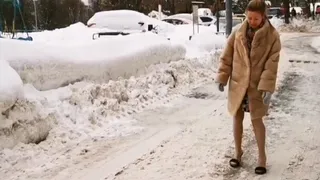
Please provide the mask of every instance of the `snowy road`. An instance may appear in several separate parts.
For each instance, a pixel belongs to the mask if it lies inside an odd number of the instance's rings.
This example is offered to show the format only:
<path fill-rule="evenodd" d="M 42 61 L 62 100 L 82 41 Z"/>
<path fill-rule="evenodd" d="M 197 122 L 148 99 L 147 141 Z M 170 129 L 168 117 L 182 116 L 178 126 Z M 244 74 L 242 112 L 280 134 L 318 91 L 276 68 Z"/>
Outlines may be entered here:
<path fill-rule="evenodd" d="M 309 33 L 311 34 L 305 33 L 295 33 L 292 35 L 288 35 L 292 37 L 283 42 L 283 45 L 287 54 L 291 55 L 290 60 L 297 61 L 301 60 L 302 61 L 318 61 L 320 58 L 320 53 L 315 49 L 311 46 L 313 39 L 314 38 L 319 36 L 319 34 L 317 33 Z"/>
<path fill-rule="evenodd" d="M 197 95 L 201 98 L 195 98 L 191 96 L 177 96 L 168 104 L 155 110 L 143 112 L 134 117 L 141 122 L 147 122 L 151 133 L 159 132 L 152 136 L 143 135 L 138 144 L 125 146 L 125 151 L 119 151 L 113 154 L 113 159 L 105 159 L 79 173 L 69 170 L 54 179 L 65 177 L 70 180 L 87 179 L 102 179 L 129 180 L 142 179 L 148 180 L 157 179 L 182 179 L 264 179 L 295 179 L 299 180 L 304 179 L 316 180 L 320 178 L 320 159 L 318 155 L 320 151 L 320 128 L 320 111 L 319 107 L 320 103 L 320 74 L 319 70 L 320 64 L 316 63 L 299 63 L 295 62 L 289 63 L 288 60 L 299 57 L 302 52 L 308 51 L 303 60 L 318 61 L 318 55 L 313 53 L 311 48 L 303 43 L 311 37 L 301 36 L 288 38 L 283 42 L 285 53 L 290 53 L 287 58 L 283 59 L 282 65 L 286 67 L 278 85 L 278 91 L 274 97 L 270 115 L 266 118 L 267 134 L 268 167 L 269 173 L 264 176 L 255 176 L 253 172 L 256 164 L 257 152 L 255 141 L 250 124 L 250 120 L 246 117 L 244 128 L 244 148 L 245 152 L 243 157 L 244 167 L 239 170 L 233 170 L 228 167 L 228 162 L 233 152 L 232 122 L 226 111 L 226 98 L 225 93 L 218 93 L 214 84 L 207 84 L 191 91 L 193 95 Z M 64 176 L 67 174 L 75 174 L 71 176 Z"/>

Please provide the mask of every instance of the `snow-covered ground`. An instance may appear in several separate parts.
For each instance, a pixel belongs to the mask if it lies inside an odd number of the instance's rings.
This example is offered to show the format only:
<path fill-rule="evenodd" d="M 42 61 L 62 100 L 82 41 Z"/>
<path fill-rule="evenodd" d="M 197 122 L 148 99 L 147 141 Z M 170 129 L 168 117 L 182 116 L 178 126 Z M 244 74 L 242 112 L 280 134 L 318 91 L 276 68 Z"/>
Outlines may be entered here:
<path fill-rule="evenodd" d="M 92 34 L 103 29 L 88 28 L 79 22 L 67 28 L 31 34 L 34 42 L 0 39 L 0 176 L 7 180 L 24 179 L 104 179 L 108 176 L 117 174 L 117 179 L 150 179 L 154 178 L 175 179 L 179 173 L 185 179 L 208 178 L 201 173 L 213 168 L 215 172 L 208 172 L 209 176 L 219 177 L 230 175 L 220 175 L 225 172 L 222 153 L 226 149 L 230 150 L 231 136 L 231 125 L 225 109 L 226 95 L 217 92 L 213 80 L 219 54 L 225 43 L 225 38 L 214 34 L 213 28 L 201 27 L 200 32 L 189 40 L 192 30 L 192 25 L 178 26 L 165 34 L 157 35 L 150 33 L 136 33 L 126 36 L 103 37 L 92 41 Z M 279 77 L 279 84 L 286 81 L 285 71 L 289 71 L 289 56 L 283 51 Z M 272 138 L 279 138 L 279 125 L 271 123 Z M 310 69 L 306 83 L 316 80 L 317 75 L 311 74 L 315 69 Z M 298 36 L 294 34 L 282 34 L 283 40 Z M 274 112 L 274 118 L 282 118 L 282 111 L 277 109 L 280 113 Z M 273 19 L 272 23 L 277 27 L 284 26 L 278 21 Z M 168 148 L 160 149 L 167 145 L 161 141 L 172 139 L 168 143 Z M 312 88 L 305 92 L 316 95 Z M 158 162 L 156 166 L 150 161 L 154 159 Z M 202 158 L 208 158 L 205 165 Z M 313 129 L 307 133 L 318 132 Z M 178 165 L 182 168 L 171 169 Z M 162 153 L 155 155 L 155 150 Z M 311 103 L 309 109 L 315 108 Z M 270 161 L 277 163 L 275 158 Z M 312 47 L 318 46 L 313 43 Z M 150 154 L 142 157 L 146 153 Z"/>
<path fill-rule="evenodd" d="M 306 19 L 295 19 L 291 20 L 289 24 L 284 24 L 283 20 L 275 18 L 271 20 L 271 21 L 275 27 L 277 27 L 278 30 L 282 32 L 309 32 L 311 33 L 320 32 L 320 22 Z"/>
<path fill-rule="evenodd" d="M 87 141 L 103 139 L 108 142 L 123 136 L 144 132 L 145 125 L 138 122 L 130 116 L 144 109 L 157 107 L 167 101 L 165 97 L 173 91 L 179 91 L 212 78 L 214 72 L 213 67 L 217 51 L 223 47 L 226 38 L 213 34 L 209 28 L 201 30 L 201 34 L 196 35 L 189 41 L 189 37 L 192 33 L 192 26 L 183 26 L 164 36 L 151 33 L 136 33 L 126 36 L 102 37 L 96 40 L 92 40 L 92 33 L 103 31 L 102 29 L 88 28 L 81 23 L 77 23 L 67 28 L 29 34 L 34 38 L 32 42 L 7 39 L 0 39 L 0 60 L 1 64 L 0 105 L 0 136 L 1 158 L 0 167 L 1 177 L 8 179 L 16 179 L 18 174 L 22 176 L 39 173 L 48 168 L 60 168 L 63 163 L 54 161 L 56 155 L 61 157 L 61 151 Z M 14 175 L 8 169 L 17 169 Z M 64 162 L 70 157 L 61 158 Z M 51 161 L 52 163 L 46 163 L 45 167 L 42 163 Z M 26 164 L 30 169 L 26 169 Z"/>
<path fill-rule="evenodd" d="M 311 45 L 319 54 L 320 52 L 320 36 L 316 37 L 315 37 L 311 43 Z"/>

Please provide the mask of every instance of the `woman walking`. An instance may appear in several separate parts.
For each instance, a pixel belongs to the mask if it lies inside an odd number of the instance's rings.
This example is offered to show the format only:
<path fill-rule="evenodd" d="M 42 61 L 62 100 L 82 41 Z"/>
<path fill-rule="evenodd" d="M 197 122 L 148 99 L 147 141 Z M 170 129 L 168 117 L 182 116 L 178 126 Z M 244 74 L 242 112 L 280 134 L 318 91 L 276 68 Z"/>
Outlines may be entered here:
<path fill-rule="evenodd" d="M 251 119 L 258 148 L 258 163 L 255 169 L 255 174 L 263 174 L 267 173 L 266 164 L 267 159 L 265 149 L 265 127 L 263 121 L 263 117 L 267 114 L 269 102 L 272 94 L 275 90 L 279 59 L 281 46 L 279 34 L 269 21 L 266 15 L 267 6 L 263 0 L 251 0 L 246 9 L 247 18 L 238 29 L 233 31 L 229 37 L 227 43 L 226 48 L 221 56 L 216 80 L 219 89 L 222 93 L 229 80 L 228 97 L 228 109 L 233 118 L 233 129 L 235 145 L 235 157 L 229 161 L 231 167 L 235 168 L 240 167 L 241 158 L 243 153 L 242 146 L 243 122 L 245 112 L 250 113 Z"/>

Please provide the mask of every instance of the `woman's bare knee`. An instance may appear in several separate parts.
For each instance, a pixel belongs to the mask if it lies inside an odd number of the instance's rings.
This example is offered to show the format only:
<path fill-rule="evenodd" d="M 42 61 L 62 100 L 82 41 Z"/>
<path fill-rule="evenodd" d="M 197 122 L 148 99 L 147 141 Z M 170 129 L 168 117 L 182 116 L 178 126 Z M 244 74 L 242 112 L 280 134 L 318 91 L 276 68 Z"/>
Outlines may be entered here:
<path fill-rule="evenodd" d="M 251 121 L 254 128 L 256 129 L 260 129 L 264 127 L 263 119 L 261 118 L 255 118 L 257 119 L 252 119 Z"/>

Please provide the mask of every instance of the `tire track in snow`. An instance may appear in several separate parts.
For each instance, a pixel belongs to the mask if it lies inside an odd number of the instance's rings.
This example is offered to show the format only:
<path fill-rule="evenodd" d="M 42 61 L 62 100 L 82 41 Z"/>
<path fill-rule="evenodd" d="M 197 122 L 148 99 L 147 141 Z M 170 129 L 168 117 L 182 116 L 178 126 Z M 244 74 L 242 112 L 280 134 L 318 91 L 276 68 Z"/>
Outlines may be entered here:
<path fill-rule="evenodd" d="M 150 154 L 148 154 L 129 166 L 117 176 L 107 178 L 110 179 L 118 180 L 131 179 L 144 179 L 148 180 L 157 179 L 209 179 L 216 177 L 217 173 L 221 168 L 221 162 L 225 157 L 225 151 L 232 141 L 231 137 L 232 129 L 232 122 L 226 111 L 226 96 L 221 93 L 211 98 L 197 102 L 193 105 L 198 108 L 196 110 L 201 114 L 201 118 L 194 123 L 188 126 L 181 132 L 163 143 Z M 215 90 L 216 86 L 211 84 L 196 90 L 201 92 L 193 94 L 205 94 L 205 92 L 211 92 L 220 93 Z M 187 114 L 183 117 L 187 119 Z M 208 102 L 205 104 L 200 102 Z M 172 117 L 176 119 L 180 117 Z"/>
<path fill-rule="evenodd" d="M 161 147 L 161 144 L 169 138 L 173 137 L 180 132 L 184 130 L 185 126 L 189 126 L 194 123 L 208 117 L 214 110 L 217 105 L 214 100 L 224 98 L 223 96 L 219 95 L 217 96 L 213 94 L 214 90 L 210 89 L 209 91 L 204 91 L 199 94 L 207 94 L 207 99 L 190 98 L 183 96 L 177 96 L 177 99 L 172 102 L 167 104 L 162 107 L 134 114 L 133 117 L 140 122 L 147 125 L 149 132 L 145 133 L 144 135 L 140 136 L 138 141 L 134 140 L 126 146 L 122 146 L 119 151 L 112 154 L 111 158 L 109 153 L 108 157 L 103 157 L 103 153 L 93 158 L 95 159 L 93 166 L 92 163 L 89 169 L 85 169 L 81 166 L 77 168 L 73 166 L 72 170 L 68 169 L 67 171 L 62 172 L 53 179 L 89 179 L 108 179 L 116 174 L 126 172 L 127 165 L 131 163 L 136 164 L 143 156 L 143 154 L 153 154 L 154 150 L 157 146 Z M 82 169 L 81 173 L 72 175 L 72 172 L 77 172 Z M 195 93 L 190 93 L 189 95 L 193 96 Z M 93 162 L 92 158 L 89 162 Z M 199 89 L 194 90 L 199 92 Z M 216 86 L 211 85 L 210 86 L 214 87 Z"/>

